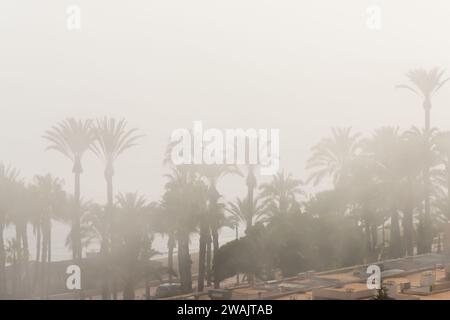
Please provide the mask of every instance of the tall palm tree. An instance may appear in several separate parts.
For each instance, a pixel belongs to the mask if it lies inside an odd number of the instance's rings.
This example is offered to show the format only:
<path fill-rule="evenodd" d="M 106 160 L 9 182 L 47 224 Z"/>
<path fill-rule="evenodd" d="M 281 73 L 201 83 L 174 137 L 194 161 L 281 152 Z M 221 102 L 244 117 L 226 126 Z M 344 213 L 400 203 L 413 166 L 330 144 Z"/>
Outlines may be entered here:
<path fill-rule="evenodd" d="M 223 216 L 222 206 L 218 202 L 221 196 L 217 189 L 217 185 L 221 178 L 227 175 L 235 174 L 240 176 L 242 175 L 236 165 L 223 165 L 212 164 L 210 165 L 198 166 L 199 173 L 207 180 L 208 188 L 208 210 L 202 215 L 200 223 L 199 260 L 198 291 L 203 291 L 205 276 L 205 270 L 209 285 L 211 278 L 211 256 L 215 256 L 219 247 L 219 222 Z M 211 254 L 211 237 L 213 246 Z M 214 283 L 216 287 L 218 284 Z"/>
<path fill-rule="evenodd" d="M 137 141 L 142 135 L 136 135 L 137 128 L 127 129 L 127 124 L 124 118 L 118 121 L 113 118 L 106 118 L 97 120 L 93 130 L 95 138 L 95 142 L 92 145 L 92 149 L 95 154 L 104 161 L 105 168 L 104 175 L 107 186 L 107 206 L 112 208 L 114 195 L 113 190 L 114 162 L 125 151 L 134 146 L 137 145 Z"/>
<path fill-rule="evenodd" d="M 4 298 L 7 294 L 6 273 L 6 256 L 4 238 L 4 231 L 7 225 L 7 216 L 11 209 L 12 185 L 16 183 L 19 175 L 19 171 L 13 167 L 7 166 L 0 162 L 0 298 Z"/>
<path fill-rule="evenodd" d="M 418 228 L 418 253 L 421 254 L 430 252 L 432 248 L 433 237 L 431 225 L 431 202 L 434 196 L 436 189 L 436 183 L 435 174 L 436 176 L 435 166 L 439 163 L 439 159 L 436 146 L 434 142 L 437 133 L 437 129 L 431 127 L 429 130 L 413 127 L 405 133 L 405 139 L 417 149 L 418 157 L 421 166 L 422 192 L 423 207 Z"/>
<path fill-rule="evenodd" d="M 137 128 L 127 129 L 127 124 L 124 118 L 118 121 L 113 118 L 104 117 L 103 119 L 99 119 L 97 120 L 93 130 L 95 139 L 91 147 L 92 150 L 99 158 L 103 160 L 105 166 L 104 175 L 106 181 L 107 191 L 107 209 L 109 217 L 109 227 L 115 230 L 115 227 L 112 223 L 113 199 L 114 195 L 113 190 L 114 162 L 123 152 L 136 145 L 137 140 L 142 136 L 135 135 Z M 106 255 L 110 250 L 114 250 L 116 243 L 114 235 L 107 249 L 103 248 L 102 250 Z M 117 285 L 115 280 L 113 280 L 112 289 L 113 299 L 117 299 Z M 117 234 L 113 230 L 110 234 L 112 235 Z M 103 298 L 108 299 L 105 295 Z"/>
<path fill-rule="evenodd" d="M 450 78 L 442 79 L 444 74 L 444 70 L 440 70 L 440 68 L 435 67 L 428 71 L 424 69 L 414 69 L 409 71 L 406 75 L 412 86 L 403 84 L 395 86 L 398 88 L 402 88 L 407 89 L 411 91 L 416 94 L 423 99 L 422 105 L 424 109 L 425 115 L 425 130 L 429 131 L 430 127 L 430 113 L 432 105 L 431 103 L 431 99 L 435 93 L 437 93 L 439 90 Z"/>
<path fill-rule="evenodd" d="M 351 164 L 353 160 L 360 152 L 360 139 L 361 135 L 358 133 L 352 133 L 351 128 L 332 128 L 332 136 L 328 138 L 323 139 L 312 148 L 313 155 L 308 159 L 306 169 L 309 170 L 313 170 L 306 182 L 312 181 L 315 186 L 325 178 L 331 178 L 334 186 L 338 186 L 344 183 L 349 174 Z"/>
<path fill-rule="evenodd" d="M 30 187 L 35 197 L 37 206 L 34 213 L 33 219 L 34 230 L 37 236 L 36 243 L 36 262 L 34 274 L 35 278 L 34 283 L 35 290 L 39 283 L 41 293 L 46 297 L 48 294 L 48 283 L 50 275 L 50 265 L 52 257 L 52 240 L 51 236 L 52 224 L 52 219 L 62 219 L 63 207 L 65 203 L 65 193 L 63 187 L 64 181 L 49 174 L 48 174 L 44 176 L 36 175 L 34 178 L 34 184 Z M 44 265 L 41 269 L 41 263 Z M 40 278 L 40 283 L 37 282 Z"/>
<path fill-rule="evenodd" d="M 413 86 L 407 85 L 398 85 L 397 88 L 402 88 L 407 89 L 415 93 L 423 100 L 422 104 L 425 114 L 425 130 L 426 132 L 430 131 L 431 125 L 430 114 L 432 106 L 431 99 L 450 78 L 442 79 L 445 71 L 435 67 L 428 71 L 424 69 L 415 69 L 408 72 L 406 76 L 409 79 Z M 425 163 L 423 168 L 424 190 L 424 198 L 425 202 L 424 207 L 425 220 L 427 220 L 423 226 L 425 233 L 430 233 L 430 224 L 429 226 L 430 214 L 430 163 Z M 424 252 L 431 252 L 431 242 L 425 243 Z"/>
<path fill-rule="evenodd" d="M 390 257 L 395 258 L 400 257 L 402 253 L 401 235 L 400 230 L 399 202 L 398 200 L 399 194 L 403 187 L 404 173 L 404 160 L 401 153 L 402 142 L 402 137 L 398 127 L 381 127 L 375 131 L 370 139 L 366 142 L 366 151 L 373 164 L 373 172 L 378 182 L 382 195 L 384 209 L 390 213 L 390 219 L 391 225 L 390 232 Z M 412 232 L 412 230 L 407 230 L 407 232 Z"/>
<path fill-rule="evenodd" d="M 200 220 L 200 216 L 203 215 L 207 208 L 207 187 L 195 167 L 188 165 L 182 165 L 171 168 L 171 173 L 165 176 L 168 180 L 165 186 L 164 202 L 167 209 L 174 213 L 174 222 L 178 246 L 178 270 L 182 289 L 185 293 L 192 291 L 192 280 L 191 265 L 192 263 L 189 250 L 189 239 L 192 232 L 196 231 Z"/>
<path fill-rule="evenodd" d="M 77 120 L 73 118 L 69 118 L 58 123 L 49 130 L 45 132 L 44 138 L 51 142 L 46 150 L 54 150 L 59 152 L 71 160 L 73 164 L 72 170 L 75 179 L 74 186 L 74 195 L 75 209 L 72 216 L 72 247 L 73 259 L 81 264 L 82 255 L 82 251 L 80 229 L 80 214 L 79 210 L 80 200 L 80 177 L 83 172 L 82 163 L 82 156 L 88 151 L 92 145 L 94 140 L 94 134 L 90 120 Z"/>
<path fill-rule="evenodd" d="M 10 222 L 14 227 L 17 249 L 19 274 L 21 276 L 18 289 L 19 289 L 18 294 L 27 298 L 30 292 L 29 287 L 30 282 L 29 257 L 29 248 L 27 228 L 30 218 L 30 214 L 33 208 L 32 200 L 32 196 L 29 189 L 26 186 L 23 180 L 18 181 L 12 185 L 13 191 L 13 201 L 12 199 L 13 206 L 9 216 Z"/>

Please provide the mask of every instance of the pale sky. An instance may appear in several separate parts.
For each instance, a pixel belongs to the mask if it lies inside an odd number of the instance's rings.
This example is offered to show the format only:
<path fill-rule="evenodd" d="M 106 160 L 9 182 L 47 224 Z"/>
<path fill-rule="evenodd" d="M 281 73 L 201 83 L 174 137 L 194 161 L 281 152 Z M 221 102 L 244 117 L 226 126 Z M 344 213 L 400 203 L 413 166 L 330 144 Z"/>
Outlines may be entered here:
<path fill-rule="evenodd" d="M 192 128 L 193 120 L 201 120 L 206 128 L 280 128 L 281 166 L 301 178 L 305 178 L 305 164 L 311 146 L 328 134 L 331 126 L 349 126 L 366 133 L 381 125 L 399 125 L 403 128 L 423 124 L 423 113 L 420 100 L 409 92 L 394 89 L 395 84 L 407 82 L 404 75 L 410 68 L 439 66 L 450 70 L 450 46 L 448 42 L 450 3 L 446 0 L 415 1 L 347 0 L 338 1 L 262 0 L 107 0 L 12 0 L 0 2 L 0 160 L 20 168 L 23 176 L 29 179 L 35 174 L 51 173 L 65 179 L 67 189 L 72 190 L 71 162 L 54 152 L 44 152 L 46 142 L 40 137 L 50 126 L 67 117 L 125 117 L 131 127 L 138 127 L 145 136 L 140 145 L 119 158 L 116 165 L 115 191 L 138 191 L 147 195 L 150 200 L 158 200 L 163 186 L 163 155 L 170 133 L 177 128 Z M 82 192 L 83 198 L 104 201 L 106 191 L 101 162 L 90 155 L 83 160 Z M 450 86 L 446 86 L 433 100 L 432 124 L 446 130 L 450 129 Z M 67 5 L 78 5 L 81 9 L 81 30 L 70 31 L 66 29 Z M 381 31 L 366 28 L 366 8 L 377 4 L 381 10 Z M 245 194 L 245 184 L 229 177 L 220 187 L 226 195 Z"/>

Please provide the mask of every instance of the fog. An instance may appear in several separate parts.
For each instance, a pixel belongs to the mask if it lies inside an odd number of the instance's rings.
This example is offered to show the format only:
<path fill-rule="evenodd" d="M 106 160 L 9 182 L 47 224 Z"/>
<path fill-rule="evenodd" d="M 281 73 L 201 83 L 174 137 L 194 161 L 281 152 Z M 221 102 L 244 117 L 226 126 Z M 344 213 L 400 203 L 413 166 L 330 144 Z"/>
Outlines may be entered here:
<path fill-rule="evenodd" d="M 406 74 L 410 69 L 439 67 L 443 69 L 450 67 L 450 48 L 445 33 L 450 29 L 450 3 L 445 0 L 397 0 L 346 0 L 342 1 L 300 0 L 136 0 L 132 1 L 104 0 L 40 0 L 0 1 L 0 162 L 20 168 L 20 176 L 29 182 L 34 175 L 50 173 L 65 180 L 64 189 L 73 194 L 74 177 L 71 162 L 55 152 L 46 150 L 48 143 L 42 135 L 58 122 L 69 117 L 88 119 L 108 117 L 125 120 L 141 137 L 138 144 L 119 157 L 114 165 L 114 193 L 137 192 L 146 196 L 148 202 L 160 200 L 166 181 L 164 175 L 170 170 L 163 162 L 171 134 L 178 128 L 192 129 L 194 121 L 201 121 L 205 129 L 212 128 L 223 130 L 238 128 L 279 129 L 280 145 L 280 168 L 305 182 L 309 173 L 305 168 L 313 146 L 331 133 L 331 128 L 348 127 L 367 136 L 381 126 L 399 126 L 402 131 L 424 123 L 422 101 L 406 90 L 399 90 L 394 86 L 407 82 Z M 81 198 L 103 204 L 107 201 L 103 163 L 89 152 L 82 160 Z M 433 97 L 431 125 L 445 131 L 450 129 L 450 91 L 447 87 Z M 226 176 L 217 186 L 221 196 L 230 201 L 247 194 L 247 188 L 242 177 Z M 67 29 L 68 7 L 74 5 L 81 9 L 81 30 Z M 319 185 L 306 184 L 301 188 L 308 194 L 333 187 L 329 176 Z M 380 8 L 379 28 L 370 28 L 368 7 Z M 258 177 L 258 182 L 269 182 L 272 176 Z M 233 239 L 234 232 L 227 229 L 226 240 Z M 60 250 L 63 239 L 55 246 Z M 57 238 L 64 239 L 62 232 Z"/>
<path fill-rule="evenodd" d="M 403 82 L 405 72 L 413 67 L 450 66 L 450 47 L 445 45 L 444 31 L 449 29 L 450 22 L 447 18 L 450 8 L 447 1 L 349 1 L 172 1 L 30 1 L 18 0 L 1 2 L 0 106 L 2 113 L 0 120 L 0 153 L 4 162 L 20 167 L 24 176 L 49 172 L 64 178 L 68 186 L 72 185 L 69 165 L 60 155 L 44 152 L 46 144 L 41 136 L 54 122 L 67 117 L 93 117 L 104 116 L 125 117 L 132 127 L 138 127 L 145 136 L 140 146 L 131 150 L 117 162 L 115 179 L 118 191 L 141 191 L 155 198 L 161 194 L 164 150 L 171 132 L 177 128 L 191 128 L 193 120 L 202 120 L 206 128 L 280 128 L 281 167 L 302 177 L 308 149 L 334 126 L 351 126 L 358 130 L 369 132 L 379 125 L 398 125 L 405 127 L 423 124 L 420 104 L 414 96 L 394 89 L 395 85 Z M 84 162 L 83 197 L 104 200 L 103 173 L 99 162 L 88 157 Z M 444 91 L 435 98 L 432 121 L 435 126 L 446 127 L 450 110 L 444 103 L 450 96 L 450 92 Z M 76 3 L 81 9 L 81 30 L 69 31 L 66 27 L 66 6 Z M 381 8 L 381 30 L 372 30 L 366 27 L 367 7 L 374 4 Z M 221 185 L 224 192 L 235 193 L 229 181 Z"/>

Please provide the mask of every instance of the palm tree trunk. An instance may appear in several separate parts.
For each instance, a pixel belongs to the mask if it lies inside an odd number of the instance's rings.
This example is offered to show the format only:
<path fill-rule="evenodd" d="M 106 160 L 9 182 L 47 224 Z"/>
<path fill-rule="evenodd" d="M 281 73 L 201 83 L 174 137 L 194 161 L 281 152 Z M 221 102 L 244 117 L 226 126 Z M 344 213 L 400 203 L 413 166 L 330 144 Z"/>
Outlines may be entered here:
<path fill-rule="evenodd" d="M 408 177 L 408 193 L 407 206 L 404 213 L 403 223 L 404 229 L 404 233 L 406 252 L 407 255 L 410 256 L 414 255 L 413 234 L 414 230 L 413 221 L 413 200 L 412 181 L 411 177 Z"/>
<path fill-rule="evenodd" d="M 102 274 L 102 300 L 107 300 L 111 299 L 110 294 L 109 284 L 110 278 L 108 260 L 108 247 L 107 240 L 103 238 L 100 250 L 100 254 L 102 258 L 103 270 L 104 270 Z"/>
<path fill-rule="evenodd" d="M 38 284 L 40 271 L 40 266 L 41 246 L 41 225 L 39 220 L 37 227 L 36 246 L 35 270 L 34 268 L 33 292 L 37 293 L 36 292 Z"/>
<path fill-rule="evenodd" d="M 424 210 L 425 208 L 423 225 L 424 229 L 423 232 L 424 232 L 423 236 L 424 236 L 423 240 L 425 253 L 427 253 L 431 252 L 432 238 L 431 230 L 430 207 L 430 179 L 429 168 L 425 168 L 424 173 L 424 189 L 425 197 Z"/>
<path fill-rule="evenodd" d="M 178 255 L 179 269 L 180 277 L 181 289 L 184 293 L 188 293 L 192 291 L 192 284 L 191 265 L 192 263 L 189 252 L 189 234 L 185 231 L 181 231 L 179 236 L 178 247 Z"/>
<path fill-rule="evenodd" d="M 79 259 L 81 259 L 81 247 L 80 224 L 80 176 L 80 172 L 75 172 L 74 196 L 75 205 L 75 209 L 73 213 L 72 224 L 72 243 L 73 259 L 75 263 L 79 263 Z"/>
<path fill-rule="evenodd" d="M 111 230 L 110 235 L 111 233 L 110 246 L 110 252 L 106 252 L 109 254 L 115 252 L 117 248 L 117 241 L 114 230 L 115 230 L 114 221 L 112 216 L 113 214 L 113 175 L 111 170 L 105 170 L 105 175 L 107 190 L 107 207 L 109 219 L 109 226 Z M 112 271 L 109 275 L 112 275 L 112 279 L 110 279 L 111 283 L 112 299 L 117 301 L 118 297 L 118 285 L 116 277 L 117 272 L 115 267 L 111 265 Z"/>
<path fill-rule="evenodd" d="M 23 292 L 22 289 L 23 289 L 22 285 L 23 265 L 23 257 L 21 245 L 22 241 L 21 240 L 21 234 L 20 229 L 19 222 L 16 222 L 15 227 L 15 250 L 17 254 L 17 268 L 15 268 L 17 272 L 16 275 L 17 275 L 16 282 L 17 285 L 15 294 L 17 297 L 21 297 Z"/>
<path fill-rule="evenodd" d="M 75 172 L 75 189 L 74 193 L 75 201 L 75 207 L 73 221 L 74 224 L 73 229 L 74 234 L 72 239 L 75 240 L 75 247 L 73 248 L 75 264 L 77 264 L 83 273 L 83 263 L 81 237 L 81 229 L 80 225 L 81 211 L 80 181 L 81 173 L 81 163 L 80 165 L 80 170 Z M 84 283 L 82 282 L 81 288 L 78 293 L 81 300 L 84 299 Z M 51 232 L 51 225 L 50 228 L 50 232 Z"/>
<path fill-rule="evenodd" d="M 374 223 L 373 222 L 370 226 L 371 232 L 372 246 L 371 250 L 375 252 L 378 241 L 377 226 L 375 223 Z"/>
<path fill-rule="evenodd" d="M 29 246 L 28 241 L 27 224 L 25 221 L 21 226 L 21 232 L 22 236 L 21 237 L 22 241 L 23 253 L 24 275 L 24 295 L 25 297 L 29 297 L 30 291 L 30 279 L 29 258 Z"/>
<path fill-rule="evenodd" d="M 201 292 L 202 291 L 204 290 L 205 272 L 206 255 L 207 243 L 207 230 L 208 228 L 205 215 L 204 217 L 203 215 L 200 228 L 199 251 L 198 282 L 197 287 L 197 291 Z"/>
<path fill-rule="evenodd" d="M 371 248 L 371 238 L 370 229 L 370 225 L 367 218 L 365 219 L 364 220 L 364 231 L 363 235 L 365 243 L 366 253 L 366 259 L 367 257 L 370 261 L 372 251 Z"/>
<path fill-rule="evenodd" d="M 44 224 L 43 231 L 43 236 L 42 255 L 41 260 L 43 264 L 39 278 L 39 287 L 40 295 L 44 297 L 48 296 L 47 295 L 46 288 L 46 279 L 48 276 L 48 272 L 49 274 L 47 259 L 48 253 L 49 237 L 48 230 L 48 226 Z"/>
<path fill-rule="evenodd" d="M 48 252 L 47 257 L 47 271 L 46 286 L 46 297 L 47 299 L 51 289 L 51 280 L 52 274 L 53 274 L 51 269 L 52 253 L 52 245 L 51 226 L 51 221 L 49 221 L 48 240 L 48 244 L 47 248 Z"/>
<path fill-rule="evenodd" d="M 5 298 L 7 294 L 6 275 L 6 258 L 4 240 L 3 234 L 4 232 L 4 227 L 5 225 L 3 221 L 3 216 L 1 217 L 2 221 L 0 221 L 0 299 Z"/>
<path fill-rule="evenodd" d="M 253 201 L 254 193 L 254 189 L 249 187 L 248 190 L 247 201 L 248 199 L 248 211 L 246 219 L 246 234 L 251 227 L 252 227 L 253 217 L 254 208 L 253 207 L 254 199 Z"/>
<path fill-rule="evenodd" d="M 431 252 L 432 240 L 431 228 L 430 207 L 430 172 L 429 153 L 429 149 L 427 145 L 427 150 L 426 161 L 423 175 L 424 177 L 424 204 L 423 239 L 423 248 L 425 254 Z M 429 99 L 425 99 L 424 103 L 425 115 L 425 130 L 427 137 L 427 144 L 429 139 L 430 129 L 430 116 L 431 104 Z"/>
<path fill-rule="evenodd" d="M 175 244 L 175 241 L 173 233 L 171 233 L 169 234 L 168 245 L 168 260 L 169 278 L 169 283 L 172 283 L 173 265 L 173 252 Z"/>
<path fill-rule="evenodd" d="M 211 266 L 212 254 L 211 255 L 212 247 L 212 241 L 210 231 L 209 229 L 207 233 L 206 246 L 207 251 L 206 254 L 206 270 L 207 276 L 206 274 L 207 280 L 207 286 L 211 286 L 212 282 L 212 270 Z"/>
<path fill-rule="evenodd" d="M 214 226 L 212 229 L 213 248 L 213 259 L 215 259 L 219 249 L 219 237 L 217 228 Z M 214 277 L 214 288 L 216 289 L 220 288 L 220 283 L 217 279 L 217 277 Z"/>
<path fill-rule="evenodd" d="M 398 212 L 396 208 L 392 208 L 391 215 L 391 219 L 390 240 L 390 257 L 393 258 L 398 258 L 401 254 L 401 239 L 400 234 L 399 221 Z"/>
<path fill-rule="evenodd" d="M 13 271 L 12 290 L 12 296 L 15 297 L 16 297 L 18 289 L 18 255 L 16 248 L 14 246 L 13 250 L 12 255 L 12 267 Z"/>

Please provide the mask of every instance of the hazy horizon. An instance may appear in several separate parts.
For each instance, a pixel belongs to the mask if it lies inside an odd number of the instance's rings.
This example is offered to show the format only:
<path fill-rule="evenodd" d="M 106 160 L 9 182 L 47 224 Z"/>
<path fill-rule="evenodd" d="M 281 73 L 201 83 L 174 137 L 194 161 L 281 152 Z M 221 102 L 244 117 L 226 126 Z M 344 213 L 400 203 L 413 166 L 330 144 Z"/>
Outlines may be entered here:
<path fill-rule="evenodd" d="M 131 4 L 120 1 L 49 1 L 39 2 L 18 0 L 0 3 L 0 37 L 3 41 L 0 65 L 0 107 L 3 113 L 0 122 L 0 160 L 15 166 L 28 181 L 36 174 L 51 173 L 64 179 L 68 191 L 72 192 L 71 164 L 55 152 L 44 152 L 47 142 L 41 137 L 45 130 L 66 117 L 91 118 L 109 116 L 126 119 L 130 127 L 136 127 L 145 136 L 138 147 L 131 149 L 116 161 L 115 192 L 138 191 L 147 195 L 150 201 L 158 200 L 164 185 L 163 155 L 171 132 L 178 128 L 191 128 L 194 120 L 201 120 L 206 128 L 280 128 L 281 168 L 303 179 L 309 149 L 336 126 L 348 126 L 367 134 L 381 125 L 398 125 L 403 129 L 424 124 L 421 101 L 408 92 L 394 89 L 395 84 L 407 82 L 405 74 L 410 68 L 450 67 L 450 47 L 443 43 L 443 30 L 448 30 L 450 22 L 445 15 L 450 9 L 447 1 L 433 1 L 433 5 L 420 1 L 346 1 L 337 3 L 328 1 L 184 1 L 135 1 Z M 106 197 L 102 163 L 91 154 L 83 158 L 82 197 L 102 202 Z M 442 90 L 433 100 L 432 125 L 445 130 L 450 128 L 446 120 L 450 113 L 450 107 L 443 103 L 450 98 L 449 90 Z M 70 3 L 81 6 L 82 30 L 68 31 L 65 26 L 66 8 Z M 366 28 L 366 7 L 377 4 L 381 9 L 381 31 Z M 243 184 L 237 189 L 232 185 L 235 177 L 228 177 L 218 186 L 229 199 L 246 192 Z"/>

